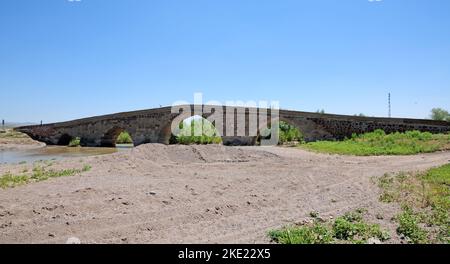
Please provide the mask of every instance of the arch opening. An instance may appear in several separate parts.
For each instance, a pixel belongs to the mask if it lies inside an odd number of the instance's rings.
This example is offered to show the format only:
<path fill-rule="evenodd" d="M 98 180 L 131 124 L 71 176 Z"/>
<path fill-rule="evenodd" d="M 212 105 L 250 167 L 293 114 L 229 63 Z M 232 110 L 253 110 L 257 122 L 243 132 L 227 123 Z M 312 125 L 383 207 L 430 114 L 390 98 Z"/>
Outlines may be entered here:
<path fill-rule="evenodd" d="M 114 127 L 104 134 L 104 135 L 101 140 L 101 146 L 104 147 L 117 147 L 124 148 L 133 147 L 134 143 L 132 137 L 130 133 L 124 129 L 119 127 Z"/>
<path fill-rule="evenodd" d="M 171 131 L 171 136 L 168 144 L 183 144 L 187 145 L 192 144 L 222 144 L 222 139 L 219 132 L 211 122 L 199 115 L 195 115 L 182 120 L 175 131 Z"/>
<path fill-rule="evenodd" d="M 69 144 L 73 139 L 73 137 L 66 133 L 62 135 L 61 136 L 58 140 L 57 145 L 66 146 L 70 145 Z"/>

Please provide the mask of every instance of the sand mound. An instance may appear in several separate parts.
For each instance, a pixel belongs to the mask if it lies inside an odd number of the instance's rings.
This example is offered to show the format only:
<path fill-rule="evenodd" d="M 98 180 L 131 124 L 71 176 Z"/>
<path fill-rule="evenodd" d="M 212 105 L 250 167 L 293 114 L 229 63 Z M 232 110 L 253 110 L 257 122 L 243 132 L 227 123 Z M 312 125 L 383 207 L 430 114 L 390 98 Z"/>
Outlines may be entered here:
<path fill-rule="evenodd" d="M 246 149 L 245 147 L 232 147 L 220 145 L 174 145 L 152 144 L 143 144 L 130 151 L 128 155 L 136 159 L 151 161 L 159 164 L 176 163 L 180 164 L 191 163 L 203 163 L 226 162 L 235 163 L 262 160 L 267 160 L 267 158 L 279 158 L 276 154 L 270 153 L 263 150 Z"/>

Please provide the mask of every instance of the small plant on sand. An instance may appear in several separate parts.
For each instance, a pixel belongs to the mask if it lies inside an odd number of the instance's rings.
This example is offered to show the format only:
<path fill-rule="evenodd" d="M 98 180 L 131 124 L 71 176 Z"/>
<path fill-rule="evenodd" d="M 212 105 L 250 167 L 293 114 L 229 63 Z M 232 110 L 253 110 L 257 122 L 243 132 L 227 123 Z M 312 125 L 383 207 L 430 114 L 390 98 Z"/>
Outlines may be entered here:
<path fill-rule="evenodd" d="M 409 207 L 405 207 L 402 213 L 397 216 L 396 218 L 399 224 L 397 231 L 400 234 L 404 235 L 410 243 L 423 244 L 428 242 L 427 236 L 427 232 L 419 226 L 420 219 Z"/>
<path fill-rule="evenodd" d="M 18 186 L 24 184 L 28 181 L 29 177 L 25 175 L 13 175 L 13 174 L 8 172 L 8 173 L 3 174 L 0 178 L 0 187 L 3 188 Z"/>
<path fill-rule="evenodd" d="M 329 228 L 322 224 L 316 222 L 311 226 L 303 226 L 290 228 L 286 228 L 279 230 L 274 230 L 269 232 L 269 236 L 278 243 L 285 244 L 325 244 L 332 243 L 333 239 L 332 232 Z"/>
<path fill-rule="evenodd" d="M 385 202 L 395 202 L 402 204 L 402 212 L 395 218 L 398 223 L 398 227 L 397 232 L 401 235 L 405 236 L 409 243 L 450 243 L 450 218 L 449 214 L 450 210 L 450 163 L 443 166 L 431 169 L 422 173 L 400 173 L 396 175 L 385 175 L 379 179 L 378 184 L 382 191 L 380 197 L 380 201 Z"/>
<path fill-rule="evenodd" d="M 315 218 L 317 218 L 319 215 L 319 213 L 315 211 L 312 211 L 309 213 L 310 217 Z"/>
<path fill-rule="evenodd" d="M 89 165 L 84 165 L 82 169 L 83 173 L 84 172 L 91 170 L 92 167 Z"/>
<path fill-rule="evenodd" d="M 357 211 L 347 213 L 343 216 L 339 217 L 333 222 L 320 222 L 316 219 L 313 223 L 299 226 L 287 227 L 277 230 L 269 231 L 269 235 L 275 242 L 283 244 L 318 244 L 341 243 L 366 243 L 369 238 L 376 238 L 382 241 L 388 240 L 390 238 L 389 234 L 381 229 L 379 225 L 366 223 L 363 219 L 364 210 L 355 210 Z"/>

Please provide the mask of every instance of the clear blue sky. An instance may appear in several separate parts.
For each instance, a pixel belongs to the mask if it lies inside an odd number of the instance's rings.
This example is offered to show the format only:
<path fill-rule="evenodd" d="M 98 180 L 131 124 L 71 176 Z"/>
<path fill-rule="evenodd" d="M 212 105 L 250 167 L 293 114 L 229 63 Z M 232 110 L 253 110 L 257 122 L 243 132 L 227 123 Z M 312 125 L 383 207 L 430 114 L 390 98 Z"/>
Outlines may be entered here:
<path fill-rule="evenodd" d="M 282 108 L 312 111 L 322 108 L 331 113 L 387 116 L 387 92 L 392 92 L 393 116 L 427 118 L 432 107 L 450 108 L 450 0 L 384 0 L 378 3 L 365 0 L 194 0 L 82 0 L 76 3 L 65 0 L 1 0 L 0 5 L 0 117 L 10 121 L 54 122 L 95 115 L 169 105 L 178 100 L 193 101 L 193 92 L 204 92 L 204 100 L 279 100 Z"/>

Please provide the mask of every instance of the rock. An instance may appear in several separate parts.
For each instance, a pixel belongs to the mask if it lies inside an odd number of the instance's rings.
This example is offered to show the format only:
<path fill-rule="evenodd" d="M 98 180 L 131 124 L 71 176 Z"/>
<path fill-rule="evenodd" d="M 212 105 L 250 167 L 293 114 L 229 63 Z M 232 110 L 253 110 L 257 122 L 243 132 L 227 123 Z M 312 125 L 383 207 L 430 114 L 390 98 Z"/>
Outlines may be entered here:
<path fill-rule="evenodd" d="M 79 238 L 75 237 L 69 237 L 66 242 L 66 244 L 81 244 L 81 242 Z"/>
<path fill-rule="evenodd" d="M 382 244 L 382 243 L 379 239 L 375 238 L 371 237 L 373 238 L 369 238 L 367 242 L 367 244 Z"/>

